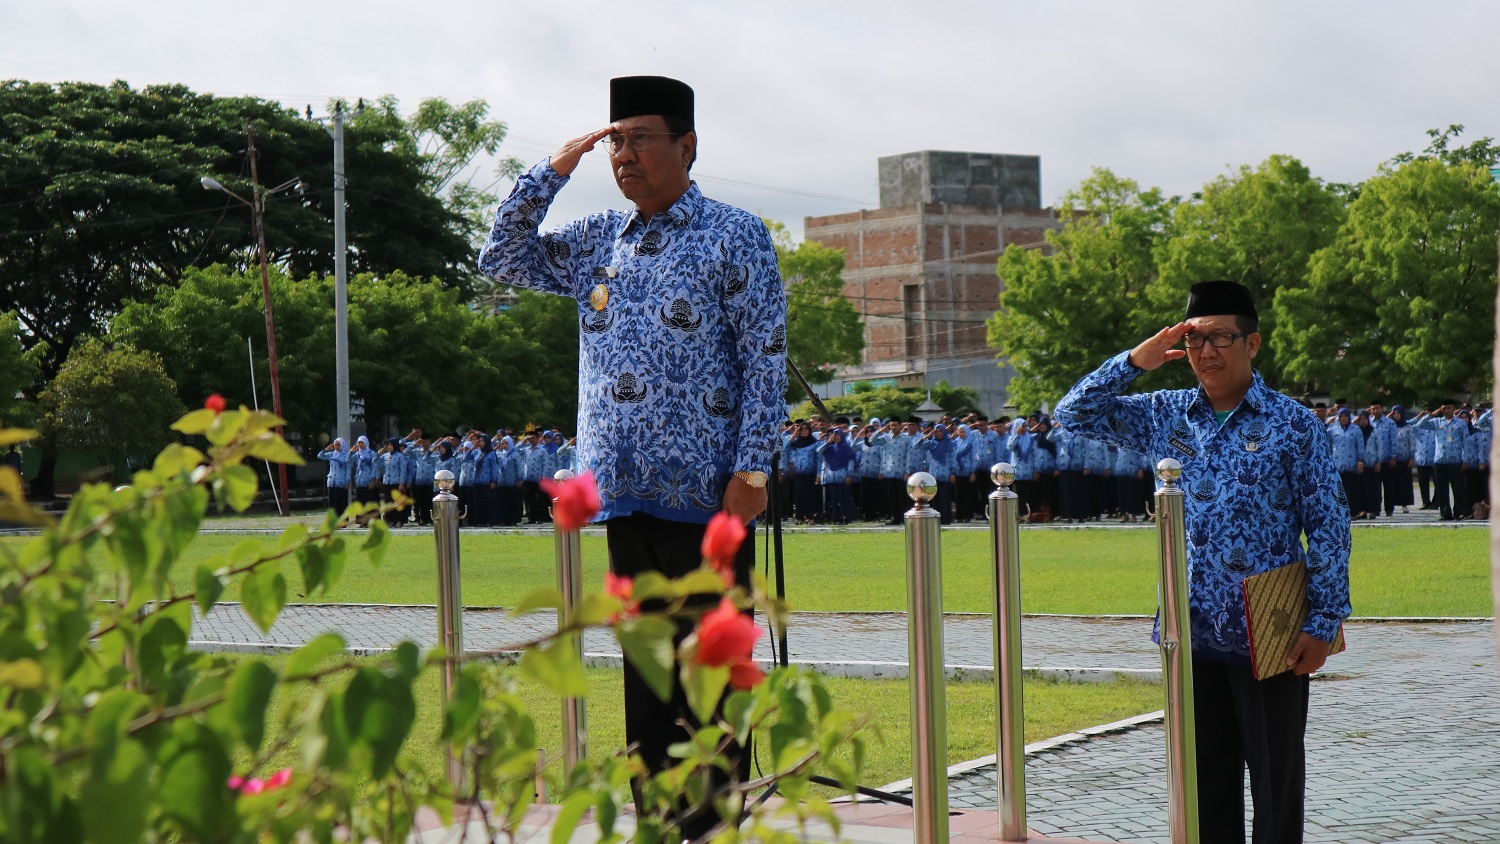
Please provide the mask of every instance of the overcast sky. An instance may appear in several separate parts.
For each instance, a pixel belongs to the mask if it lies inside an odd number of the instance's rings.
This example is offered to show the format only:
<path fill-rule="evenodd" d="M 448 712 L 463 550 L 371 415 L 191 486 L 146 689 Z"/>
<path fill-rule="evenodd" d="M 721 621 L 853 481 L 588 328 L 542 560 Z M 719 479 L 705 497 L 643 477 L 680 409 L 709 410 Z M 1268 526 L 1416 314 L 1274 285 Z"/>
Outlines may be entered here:
<path fill-rule="evenodd" d="M 202 91 L 263 96 L 322 113 L 329 98 L 395 94 L 409 108 L 425 97 L 484 98 L 512 131 L 505 152 L 533 164 L 566 139 L 606 123 L 610 76 L 649 73 L 676 76 L 696 88 L 700 154 L 694 173 L 708 195 L 786 222 L 800 235 L 802 217 L 876 206 L 876 158 L 925 148 L 1041 155 L 1043 200 L 1049 204 L 1099 166 L 1182 195 L 1231 167 L 1259 162 L 1274 152 L 1298 156 L 1326 181 L 1361 181 L 1395 153 L 1425 146 L 1425 129 L 1464 123 L 1467 137 L 1500 136 L 1500 4 L 1493 0 L 1316 2 L 814 2 L 550 2 L 257 0 L 253 3 L 174 0 L 0 0 L 0 76 L 42 81 L 181 83 Z M 551 222 L 622 203 L 599 152 L 552 206 Z"/>

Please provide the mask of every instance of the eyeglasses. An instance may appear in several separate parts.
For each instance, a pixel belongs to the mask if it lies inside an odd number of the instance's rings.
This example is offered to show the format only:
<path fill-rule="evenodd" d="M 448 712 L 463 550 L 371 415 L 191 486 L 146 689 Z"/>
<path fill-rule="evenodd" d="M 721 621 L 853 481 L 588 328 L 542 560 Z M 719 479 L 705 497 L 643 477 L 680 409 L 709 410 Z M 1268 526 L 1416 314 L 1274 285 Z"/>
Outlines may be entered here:
<path fill-rule="evenodd" d="M 655 145 L 657 137 L 663 136 L 676 137 L 678 133 L 668 132 L 633 131 L 627 134 L 617 133 L 612 133 L 604 138 L 608 152 L 612 156 L 618 155 L 628 144 L 631 151 L 639 153 Z"/>
<path fill-rule="evenodd" d="M 1183 336 L 1185 348 L 1194 349 L 1202 348 L 1206 341 L 1210 345 L 1216 348 L 1226 348 L 1232 345 L 1235 340 L 1248 336 L 1246 333 L 1237 333 L 1221 332 L 1206 335 L 1190 333 Z"/>

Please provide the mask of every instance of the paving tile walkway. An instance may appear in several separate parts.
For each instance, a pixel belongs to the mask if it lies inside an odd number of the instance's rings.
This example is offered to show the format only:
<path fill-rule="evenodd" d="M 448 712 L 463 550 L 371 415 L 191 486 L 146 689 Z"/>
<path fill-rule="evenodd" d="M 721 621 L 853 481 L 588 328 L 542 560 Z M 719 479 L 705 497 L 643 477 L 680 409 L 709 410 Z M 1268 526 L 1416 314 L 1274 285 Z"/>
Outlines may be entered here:
<path fill-rule="evenodd" d="M 1500 841 L 1500 688 L 1493 623 L 1487 620 L 1440 623 L 1350 623 L 1350 650 L 1333 658 L 1313 689 L 1308 740 L 1309 771 L 1308 842 Z M 1029 826 L 1044 834 L 1110 841 L 1166 842 L 1164 745 L 1158 724 L 1096 737 L 1033 754 L 1027 762 Z M 234 604 L 225 604 L 194 624 L 194 647 L 211 650 L 259 651 L 291 648 L 328 629 L 342 633 L 354 651 L 374 652 L 405 638 L 430 646 L 437 637 L 433 607 L 346 605 L 288 607 L 269 634 L 261 634 Z M 1150 619 L 1034 616 L 1023 621 L 1024 664 L 1029 667 L 1149 672 L 1159 670 L 1159 657 L 1149 639 Z M 788 645 L 794 662 L 818 662 L 855 676 L 904 676 L 907 620 L 899 613 L 843 614 L 799 613 L 793 616 Z M 556 622 L 545 612 L 514 618 L 502 611 L 472 608 L 463 614 L 466 651 L 490 650 L 546 633 Z M 950 615 L 945 618 L 946 663 L 952 668 L 981 674 L 992 665 L 990 623 L 987 616 Z M 994 768 L 972 766 L 949 781 L 954 808 L 993 809 L 995 796 Z M 618 660 L 618 650 L 607 635 L 589 635 L 584 646 L 596 664 Z M 757 657 L 771 658 L 769 637 L 761 637 Z"/>

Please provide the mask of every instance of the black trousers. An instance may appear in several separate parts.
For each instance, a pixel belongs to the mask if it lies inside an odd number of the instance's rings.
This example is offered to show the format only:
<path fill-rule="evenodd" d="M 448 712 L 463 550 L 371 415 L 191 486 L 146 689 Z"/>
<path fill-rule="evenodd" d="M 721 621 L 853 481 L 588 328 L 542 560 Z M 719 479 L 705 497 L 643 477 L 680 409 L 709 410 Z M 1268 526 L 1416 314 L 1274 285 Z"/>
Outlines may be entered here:
<path fill-rule="evenodd" d="M 1099 472 L 1093 472 L 1085 477 L 1089 503 L 1089 518 L 1099 518 L 1111 511 L 1112 483 L 1111 477 Z"/>
<path fill-rule="evenodd" d="M 1202 842 L 1245 842 L 1244 773 L 1249 770 L 1254 811 L 1252 841 L 1256 844 L 1299 844 L 1303 839 L 1303 812 L 1306 768 L 1304 743 L 1309 699 L 1309 677 L 1288 672 L 1260 681 L 1255 680 L 1250 667 L 1194 658 L 1193 670 L 1200 832 Z"/>
<path fill-rule="evenodd" d="M 1471 515 L 1474 505 L 1482 501 L 1489 502 L 1489 472 L 1488 467 L 1480 468 L 1470 463 L 1470 468 L 1463 472 L 1465 483 L 1467 508 L 1462 515 Z"/>
<path fill-rule="evenodd" d="M 432 522 L 432 500 L 436 491 L 428 485 L 415 484 L 409 494 L 413 499 L 413 514 L 416 524 L 420 526 L 430 526 Z"/>
<path fill-rule="evenodd" d="M 522 516 L 522 496 L 521 487 L 514 485 L 502 485 L 497 489 L 498 513 L 498 522 L 504 526 L 513 526 L 520 523 Z"/>
<path fill-rule="evenodd" d="M 1421 509 L 1429 509 L 1432 505 L 1432 499 L 1430 489 L 1433 476 L 1432 466 L 1418 466 L 1416 468 L 1417 485 L 1420 493 Z"/>
<path fill-rule="evenodd" d="M 605 521 L 610 568 L 618 576 L 632 577 L 653 570 L 674 579 L 686 575 L 701 565 L 700 549 L 707 525 L 670 521 L 639 513 Z M 656 773 L 675 764 L 666 751 L 672 744 L 689 741 L 690 733 L 678 724 L 679 719 L 695 728 L 700 724 L 689 706 L 679 680 L 675 679 L 671 699 L 664 702 L 658 698 L 627 659 L 623 665 L 626 744 L 636 744 L 649 771 Z M 691 840 L 707 832 L 720 821 L 710 804 L 700 807 L 683 806 L 684 824 L 680 838 Z M 750 584 L 755 552 L 753 526 L 735 559 L 736 582 L 744 587 Z M 742 783 L 750 779 L 750 755 L 732 745 L 730 754 L 736 778 Z M 719 601 L 716 595 L 704 594 L 688 598 L 688 608 L 709 609 Z M 690 619 L 680 619 L 675 640 L 680 643 L 695 627 Z M 731 775 L 714 767 L 712 776 L 717 787 L 729 782 Z M 661 601 L 646 601 L 641 608 L 645 613 L 664 609 Z"/>
<path fill-rule="evenodd" d="M 1413 503 L 1412 470 L 1407 462 L 1398 460 L 1387 464 L 1382 471 L 1384 482 L 1385 512 L 1390 515 L 1396 506 L 1409 506 Z"/>
<path fill-rule="evenodd" d="M 873 477 L 862 477 L 859 482 L 861 515 L 865 521 L 880 521 L 886 519 L 886 496 L 880 479 Z"/>
<path fill-rule="evenodd" d="M 1088 517 L 1088 499 L 1086 483 L 1087 478 L 1083 475 L 1081 470 L 1062 470 L 1059 477 L 1059 507 L 1056 515 L 1061 519 L 1074 520 L 1082 520 Z"/>
<path fill-rule="evenodd" d="M 813 521 L 821 516 L 821 492 L 815 477 L 811 474 L 799 474 L 792 477 L 792 489 L 794 498 L 795 512 L 796 519 L 804 521 Z"/>
<path fill-rule="evenodd" d="M 537 481 L 523 481 L 522 485 L 526 522 L 535 524 L 550 522 L 550 515 L 548 511 L 550 504 Z"/>
<path fill-rule="evenodd" d="M 1439 510 L 1442 518 L 1447 519 L 1468 514 L 1462 472 L 1460 464 L 1435 464 L 1432 468 L 1435 487 L 1433 503 Z"/>
<path fill-rule="evenodd" d="M 886 493 L 888 520 L 891 524 L 899 524 L 902 520 L 903 515 L 909 507 L 911 503 L 906 491 L 906 483 L 904 478 L 887 478 L 882 480 Z"/>
<path fill-rule="evenodd" d="M 1382 508 L 1382 498 L 1384 474 L 1384 467 L 1378 472 L 1373 470 L 1368 464 L 1362 476 L 1364 487 L 1362 506 L 1363 504 L 1363 511 L 1372 514 L 1378 514 Z"/>
<path fill-rule="evenodd" d="M 1362 476 L 1355 472 L 1339 472 L 1341 483 L 1345 493 L 1348 509 L 1351 515 L 1357 515 L 1363 511 L 1363 493 Z"/>
<path fill-rule="evenodd" d="M 348 506 L 348 489 L 344 487 L 327 487 L 327 493 L 328 507 L 336 513 L 341 515 Z"/>

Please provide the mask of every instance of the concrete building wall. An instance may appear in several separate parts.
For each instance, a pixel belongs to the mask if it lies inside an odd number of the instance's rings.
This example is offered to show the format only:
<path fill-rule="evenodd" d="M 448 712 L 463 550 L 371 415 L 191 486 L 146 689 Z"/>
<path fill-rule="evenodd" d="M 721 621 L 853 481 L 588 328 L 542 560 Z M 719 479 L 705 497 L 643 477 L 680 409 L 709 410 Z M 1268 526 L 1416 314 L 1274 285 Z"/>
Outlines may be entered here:
<path fill-rule="evenodd" d="M 861 380 L 887 380 L 902 375 L 929 385 L 941 380 L 979 390 L 985 412 L 996 413 L 1006 401 L 1005 388 L 1014 370 L 996 358 L 987 341 L 986 322 L 997 307 L 1002 284 L 995 271 L 999 254 L 1012 243 L 1032 247 L 1042 242 L 1046 230 L 1059 226 L 1053 211 L 1040 207 L 1039 157 L 926 151 L 879 159 L 881 208 L 805 219 L 805 237 L 845 252 L 844 293 L 864 318 L 866 347 L 861 364 L 841 369 L 827 393 L 840 396 L 845 385 Z"/>

